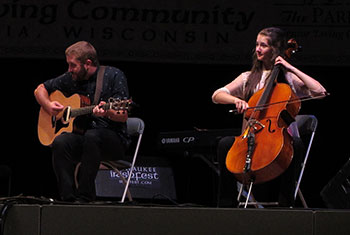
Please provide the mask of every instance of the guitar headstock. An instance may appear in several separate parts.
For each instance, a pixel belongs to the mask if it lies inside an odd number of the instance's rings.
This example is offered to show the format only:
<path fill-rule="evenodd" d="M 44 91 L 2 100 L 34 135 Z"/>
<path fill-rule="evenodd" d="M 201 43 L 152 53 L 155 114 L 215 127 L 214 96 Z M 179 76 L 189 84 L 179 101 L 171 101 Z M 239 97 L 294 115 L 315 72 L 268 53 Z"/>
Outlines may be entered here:
<path fill-rule="evenodd" d="M 110 98 L 109 101 L 110 109 L 112 109 L 118 111 L 129 111 L 131 109 L 132 99 L 122 99 Z"/>

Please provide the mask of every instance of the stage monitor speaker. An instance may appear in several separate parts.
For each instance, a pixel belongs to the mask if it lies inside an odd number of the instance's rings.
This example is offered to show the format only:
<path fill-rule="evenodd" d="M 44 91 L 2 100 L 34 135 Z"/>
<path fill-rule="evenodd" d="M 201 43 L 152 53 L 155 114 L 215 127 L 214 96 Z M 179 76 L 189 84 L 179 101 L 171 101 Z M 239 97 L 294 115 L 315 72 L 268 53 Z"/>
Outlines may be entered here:
<path fill-rule="evenodd" d="M 176 200 L 176 192 L 173 171 L 169 164 L 164 164 L 164 160 L 155 158 L 150 158 L 140 157 L 141 160 L 137 162 L 131 176 L 129 189 L 133 198 L 144 199 L 169 199 Z M 95 183 L 97 197 L 110 198 L 118 198 L 122 196 L 125 186 L 122 180 L 118 174 L 111 170 L 99 170 Z M 122 176 L 127 180 L 131 169 L 126 169 L 121 171 Z"/>
<path fill-rule="evenodd" d="M 341 209 L 350 209 L 350 158 L 348 161 L 341 169 L 328 183 L 322 190 L 321 192 L 321 196 L 323 200 L 328 208 Z"/>

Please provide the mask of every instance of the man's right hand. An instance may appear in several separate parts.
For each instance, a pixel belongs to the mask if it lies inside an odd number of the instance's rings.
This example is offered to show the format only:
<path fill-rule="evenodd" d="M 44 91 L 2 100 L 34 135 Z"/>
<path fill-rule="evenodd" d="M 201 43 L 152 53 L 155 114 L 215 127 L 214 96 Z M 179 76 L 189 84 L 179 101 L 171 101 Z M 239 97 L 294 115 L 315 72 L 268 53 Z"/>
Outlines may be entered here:
<path fill-rule="evenodd" d="M 61 112 L 64 108 L 64 106 L 58 102 L 57 101 L 53 101 L 49 103 L 45 108 L 45 109 L 50 115 L 55 116 L 59 114 L 59 112 Z"/>
<path fill-rule="evenodd" d="M 51 101 L 49 97 L 49 95 L 44 85 L 45 84 L 39 84 L 37 88 L 35 89 L 34 94 L 37 101 L 45 110 L 47 113 L 53 116 L 55 116 L 59 114 L 64 108 L 64 106 L 57 101 Z"/>

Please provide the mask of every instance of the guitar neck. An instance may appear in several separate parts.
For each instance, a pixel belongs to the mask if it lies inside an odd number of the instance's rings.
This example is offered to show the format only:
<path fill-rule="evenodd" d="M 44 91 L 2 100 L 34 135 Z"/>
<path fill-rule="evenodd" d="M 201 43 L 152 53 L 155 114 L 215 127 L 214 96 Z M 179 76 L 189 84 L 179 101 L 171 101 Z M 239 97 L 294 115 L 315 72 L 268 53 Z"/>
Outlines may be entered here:
<path fill-rule="evenodd" d="M 71 112 L 70 116 L 73 117 L 77 117 L 83 115 L 91 114 L 92 113 L 95 106 L 96 105 L 91 105 L 93 106 L 87 106 L 80 108 L 72 109 Z M 100 107 L 106 110 L 110 109 L 111 107 L 111 103 L 107 103 L 101 106 L 103 107 Z"/>

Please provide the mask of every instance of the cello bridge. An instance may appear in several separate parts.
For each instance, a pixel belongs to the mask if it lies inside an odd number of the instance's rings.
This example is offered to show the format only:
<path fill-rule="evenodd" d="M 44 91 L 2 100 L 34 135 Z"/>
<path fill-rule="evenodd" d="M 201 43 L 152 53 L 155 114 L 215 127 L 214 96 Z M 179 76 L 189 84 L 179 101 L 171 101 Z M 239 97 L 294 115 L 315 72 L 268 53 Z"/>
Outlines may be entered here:
<path fill-rule="evenodd" d="M 257 128 L 256 124 L 260 126 L 260 129 L 259 130 L 263 129 L 264 127 L 265 129 L 265 125 L 264 125 L 260 122 L 256 120 L 254 120 L 254 125 L 253 123 L 254 127 L 253 125 L 254 130 L 258 130 L 258 126 Z"/>
<path fill-rule="evenodd" d="M 254 119 L 255 120 L 250 120 L 248 123 L 246 130 L 244 132 L 242 139 L 243 139 L 247 138 L 249 133 L 252 131 L 255 133 L 259 132 L 260 131 L 264 128 L 265 128 L 265 125 L 264 125 L 260 122 Z"/>

